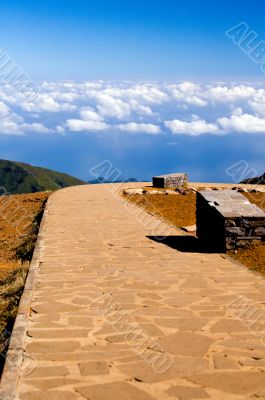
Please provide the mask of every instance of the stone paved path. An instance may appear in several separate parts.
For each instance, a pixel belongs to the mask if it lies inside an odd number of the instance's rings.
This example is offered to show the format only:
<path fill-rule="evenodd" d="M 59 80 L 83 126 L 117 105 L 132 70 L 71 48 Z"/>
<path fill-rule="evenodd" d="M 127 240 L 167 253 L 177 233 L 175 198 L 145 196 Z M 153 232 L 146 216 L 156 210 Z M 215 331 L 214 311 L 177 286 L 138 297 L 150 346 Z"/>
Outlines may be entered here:
<path fill-rule="evenodd" d="M 165 234 L 165 224 L 158 225 L 157 221 L 133 206 L 129 211 L 124 200 L 111 192 L 115 186 L 92 186 L 66 189 L 55 193 L 50 199 L 47 212 L 41 264 L 33 299 L 25 346 L 25 356 L 36 359 L 36 366 L 30 374 L 21 374 L 18 390 L 18 400 L 88 400 L 216 399 L 250 399 L 265 398 L 265 349 L 262 335 L 265 328 L 265 279 L 250 272 L 221 255 L 179 252 L 146 236 Z M 239 306 L 246 297 L 250 307 L 243 310 Z M 172 234 L 172 230 L 166 227 L 166 234 Z"/>

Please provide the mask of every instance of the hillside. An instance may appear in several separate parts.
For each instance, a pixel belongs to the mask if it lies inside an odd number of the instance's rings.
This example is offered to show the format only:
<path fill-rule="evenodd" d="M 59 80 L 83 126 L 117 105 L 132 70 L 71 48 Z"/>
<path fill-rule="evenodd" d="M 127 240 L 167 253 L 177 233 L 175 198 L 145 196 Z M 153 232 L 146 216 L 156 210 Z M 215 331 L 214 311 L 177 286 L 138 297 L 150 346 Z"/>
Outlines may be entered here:
<path fill-rule="evenodd" d="M 65 187 L 85 184 L 85 182 L 66 174 L 61 173 L 51 170 L 39 167 L 32 166 L 29 164 L 18 162 L 4 160 L 0 160 L 0 185 L 1 195 L 5 192 L 12 194 L 32 193 L 49 190 L 53 191 Z"/>
<path fill-rule="evenodd" d="M 240 183 L 249 184 L 265 184 L 265 172 L 262 176 L 258 177 L 250 178 L 243 181 Z"/>
<path fill-rule="evenodd" d="M 8 201 L 5 196 L 0 197 L 0 300 L 0 377 L 5 360 L 5 356 L 9 342 L 9 333 L 12 329 L 17 312 L 19 300 L 22 293 L 29 266 L 37 237 L 40 222 L 46 202 L 51 192 L 40 193 L 16 195 L 9 196 Z M 27 215 L 26 221 L 24 216 Z"/>

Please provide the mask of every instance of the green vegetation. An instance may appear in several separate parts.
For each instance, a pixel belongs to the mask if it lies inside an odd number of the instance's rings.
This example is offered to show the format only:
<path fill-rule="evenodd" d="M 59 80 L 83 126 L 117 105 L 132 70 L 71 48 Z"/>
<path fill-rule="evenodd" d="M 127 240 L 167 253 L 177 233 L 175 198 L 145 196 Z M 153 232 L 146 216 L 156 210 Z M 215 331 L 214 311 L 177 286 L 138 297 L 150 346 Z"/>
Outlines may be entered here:
<path fill-rule="evenodd" d="M 33 193 L 43 191 L 54 191 L 65 187 L 85 184 L 85 182 L 69 175 L 53 171 L 45 168 L 35 167 L 25 163 L 16 162 L 4 160 L 0 160 L 0 185 L 3 189 L 1 195 L 6 191 L 10 194 L 14 194 Z"/>

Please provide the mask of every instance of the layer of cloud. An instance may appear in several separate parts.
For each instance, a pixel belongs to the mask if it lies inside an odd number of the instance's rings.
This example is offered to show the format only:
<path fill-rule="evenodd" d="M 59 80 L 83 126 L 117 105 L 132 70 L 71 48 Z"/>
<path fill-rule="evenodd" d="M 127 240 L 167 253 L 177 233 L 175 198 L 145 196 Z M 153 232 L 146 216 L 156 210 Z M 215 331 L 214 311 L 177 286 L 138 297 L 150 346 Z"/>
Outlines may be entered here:
<path fill-rule="evenodd" d="M 122 124 L 118 125 L 117 128 L 121 130 L 121 131 L 133 133 L 140 133 L 157 134 L 161 133 L 161 130 L 159 126 L 158 125 L 141 123 L 130 122 L 132 123 Z"/>
<path fill-rule="evenodd" d="M 0 134 L 9 134 L 13 135 L 33 133 L 40 134 L 67 134 L 67 132 L 77 132 L 101 134 L 105 132 L 135 133 L 154 135 L 160 134 L 177 135 L 227 134 L 231 133 L 252 134 L 265 134 L 265 90 L 261 85 L 253 84 L 232 84 L 219 83 L 204 85 L 192 82 L 169 83 L 141 82 L 137 83 L 127 82 L 111 83 L 98 81 L 81 83 L 67 82 L 43 82 L 39 87 L 39 96 L 33 101 L 22 96 L 7 86 L 0 86 Z"/>
<path fill-rule="evenodd" d="M 249 114 L 243 114 L 242 112 L 238 113 L 239 112 L 234 112 L 229 118 L 225 117 L 219 118 L 217 122 L 222 130 L 225 132 L 258 133 L 265 133 L 265 118 L 261 118 L 261 117 Z"/>
<path fill-rule="evenodd" d="M 165 126 L 174 134 L 189 134 L 193 136 L 197 136 L 203 134 L 209 133 L 210 134 L 214 134 L 219 133 L 219 129 L 216 125 L 212 123 L 208 123 L 204 120 L 197 118 L 193 118 L 193 120 L 189 122 L 176 119 L 171 121 L 165 121 Z"/>

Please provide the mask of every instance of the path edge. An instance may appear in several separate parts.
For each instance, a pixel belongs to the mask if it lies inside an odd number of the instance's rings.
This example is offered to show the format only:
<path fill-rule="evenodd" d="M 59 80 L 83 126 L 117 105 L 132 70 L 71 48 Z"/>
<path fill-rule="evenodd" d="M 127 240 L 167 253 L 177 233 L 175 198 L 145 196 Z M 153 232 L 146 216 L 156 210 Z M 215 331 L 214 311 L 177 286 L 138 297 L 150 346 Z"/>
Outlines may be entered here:
<path fill-rule="evenodd" d="M 19 303 L 17 315 L 14 323 L 4 367 L 0 382 L 0 400 L 17 400 L 17 390 L 21 368 L 22 366 L 25 349 L 25 341 L 27 333 L 27 329 L 31 308 L 31 303 L 36 282 L 41 262 L 41 257 L 44 244 L 44 235 L 48 211 L 52 196 L 50 196 L 45 206 L 32 258 L 29 268 L 23 291 Z"/>

